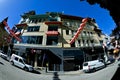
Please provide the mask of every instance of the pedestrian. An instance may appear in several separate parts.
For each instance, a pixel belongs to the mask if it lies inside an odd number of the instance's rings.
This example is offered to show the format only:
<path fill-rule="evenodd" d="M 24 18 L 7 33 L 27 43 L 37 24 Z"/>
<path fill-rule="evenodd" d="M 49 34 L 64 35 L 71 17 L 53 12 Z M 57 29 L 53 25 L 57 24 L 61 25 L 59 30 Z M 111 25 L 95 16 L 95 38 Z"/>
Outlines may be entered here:
<path fill-rule="evenodd" d="M 47 74 L 48 67 L 48 63 L 46 63 L 46 72 Z"/>

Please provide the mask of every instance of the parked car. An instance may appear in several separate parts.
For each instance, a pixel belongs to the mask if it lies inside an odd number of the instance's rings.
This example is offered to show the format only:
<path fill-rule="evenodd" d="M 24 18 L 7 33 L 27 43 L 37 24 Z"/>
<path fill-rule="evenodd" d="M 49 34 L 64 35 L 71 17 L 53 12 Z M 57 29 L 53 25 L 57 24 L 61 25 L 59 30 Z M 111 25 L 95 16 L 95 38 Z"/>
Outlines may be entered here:
<path fill-rule="evenodd" d="M 10 61 L 11 64 L 16 66 L 20 68 L 25 70 L 26 71 L 33 71 L 34 70 L 33 66 L 26 64 L 23 58 L 22 57 L 15 54 L 12 54 Z"/>
<path fill-rule="evenodd" d="M 115 59 L 111 57 L 109 57 L 107 63 L 106 61 L 106 65 L 107 65 L 111 64 L 115 62 Z"/>
<path fill-rule="evenodd" d="M 0 52 L 0 57 L 6 60 L 7 60 L 7 54 L 3 53 L 5 52 Z"/>
<path fill-rule="evenodd" d="M 120 63 L 119 62 L 118 67 L 120 67 Z"/>
<path fill-rule="evenodd" d="M 85 62 L 83 64 L 83 71 L 86 72 L 93 72 L 97 70 L 105 67 L 105 64 L 103 60 L 101 59 L 97 60 L 96 60 Z"/>

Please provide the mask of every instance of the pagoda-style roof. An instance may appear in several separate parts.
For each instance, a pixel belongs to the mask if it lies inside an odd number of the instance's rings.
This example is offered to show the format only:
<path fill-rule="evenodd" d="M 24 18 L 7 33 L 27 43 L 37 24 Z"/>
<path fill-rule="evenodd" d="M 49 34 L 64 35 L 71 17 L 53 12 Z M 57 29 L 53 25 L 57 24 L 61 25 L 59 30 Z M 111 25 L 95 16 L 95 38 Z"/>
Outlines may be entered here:
<path fill-rule="evenodd" d="M 99 32 L 100 32 L 103 31 L 98 28 L 94 28 L 94 31 Z"/>
<path fill-rule="evenodd" d="M 36 15 L 35 11 L 30 11 L 26 13 L 25 13 L 22 15 L 20 16 L 23 18 L 27 18 L 31 15 Z"/>
<path fill-rule="evenodd" d="M 18 24 L 14 25 L 18 28 L 25 27 L 29 26 L 25 23 L 21 23 L 23 24 Z"/>
<path fill-rule="evenodd" d="M 32 19 L 42 19 L 50 17 L 47 15 L 42 14 L 44 15 L 33 15 L 29 16 L 30 21 Z"/>

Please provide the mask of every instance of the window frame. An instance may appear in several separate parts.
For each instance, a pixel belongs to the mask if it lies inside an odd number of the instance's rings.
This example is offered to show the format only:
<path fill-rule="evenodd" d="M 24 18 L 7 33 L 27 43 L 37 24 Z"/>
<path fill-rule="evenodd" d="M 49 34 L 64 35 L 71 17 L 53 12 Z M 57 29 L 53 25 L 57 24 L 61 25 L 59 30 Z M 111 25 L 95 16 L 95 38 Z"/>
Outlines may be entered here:
<path fill-rule="evenodd" d="M 40 26 L 28 26 L 27 31 L 28 32 L 39 32 Z"/>

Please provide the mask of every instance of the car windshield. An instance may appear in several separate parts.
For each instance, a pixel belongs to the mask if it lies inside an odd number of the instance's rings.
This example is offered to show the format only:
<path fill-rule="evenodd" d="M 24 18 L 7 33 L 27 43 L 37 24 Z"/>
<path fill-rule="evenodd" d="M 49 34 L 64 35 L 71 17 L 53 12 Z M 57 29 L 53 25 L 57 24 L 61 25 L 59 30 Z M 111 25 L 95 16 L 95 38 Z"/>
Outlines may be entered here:
<path fill-rule="evenodd" d="M 82 64 L 85 66 L 86 66 L 89 64 L 87 63 Z"/>
<path fill-rule="evenodd" d="M 23 59 L 20 59 L 19 62 L 23 63 L 24 65 L 24 63 Z"/>

